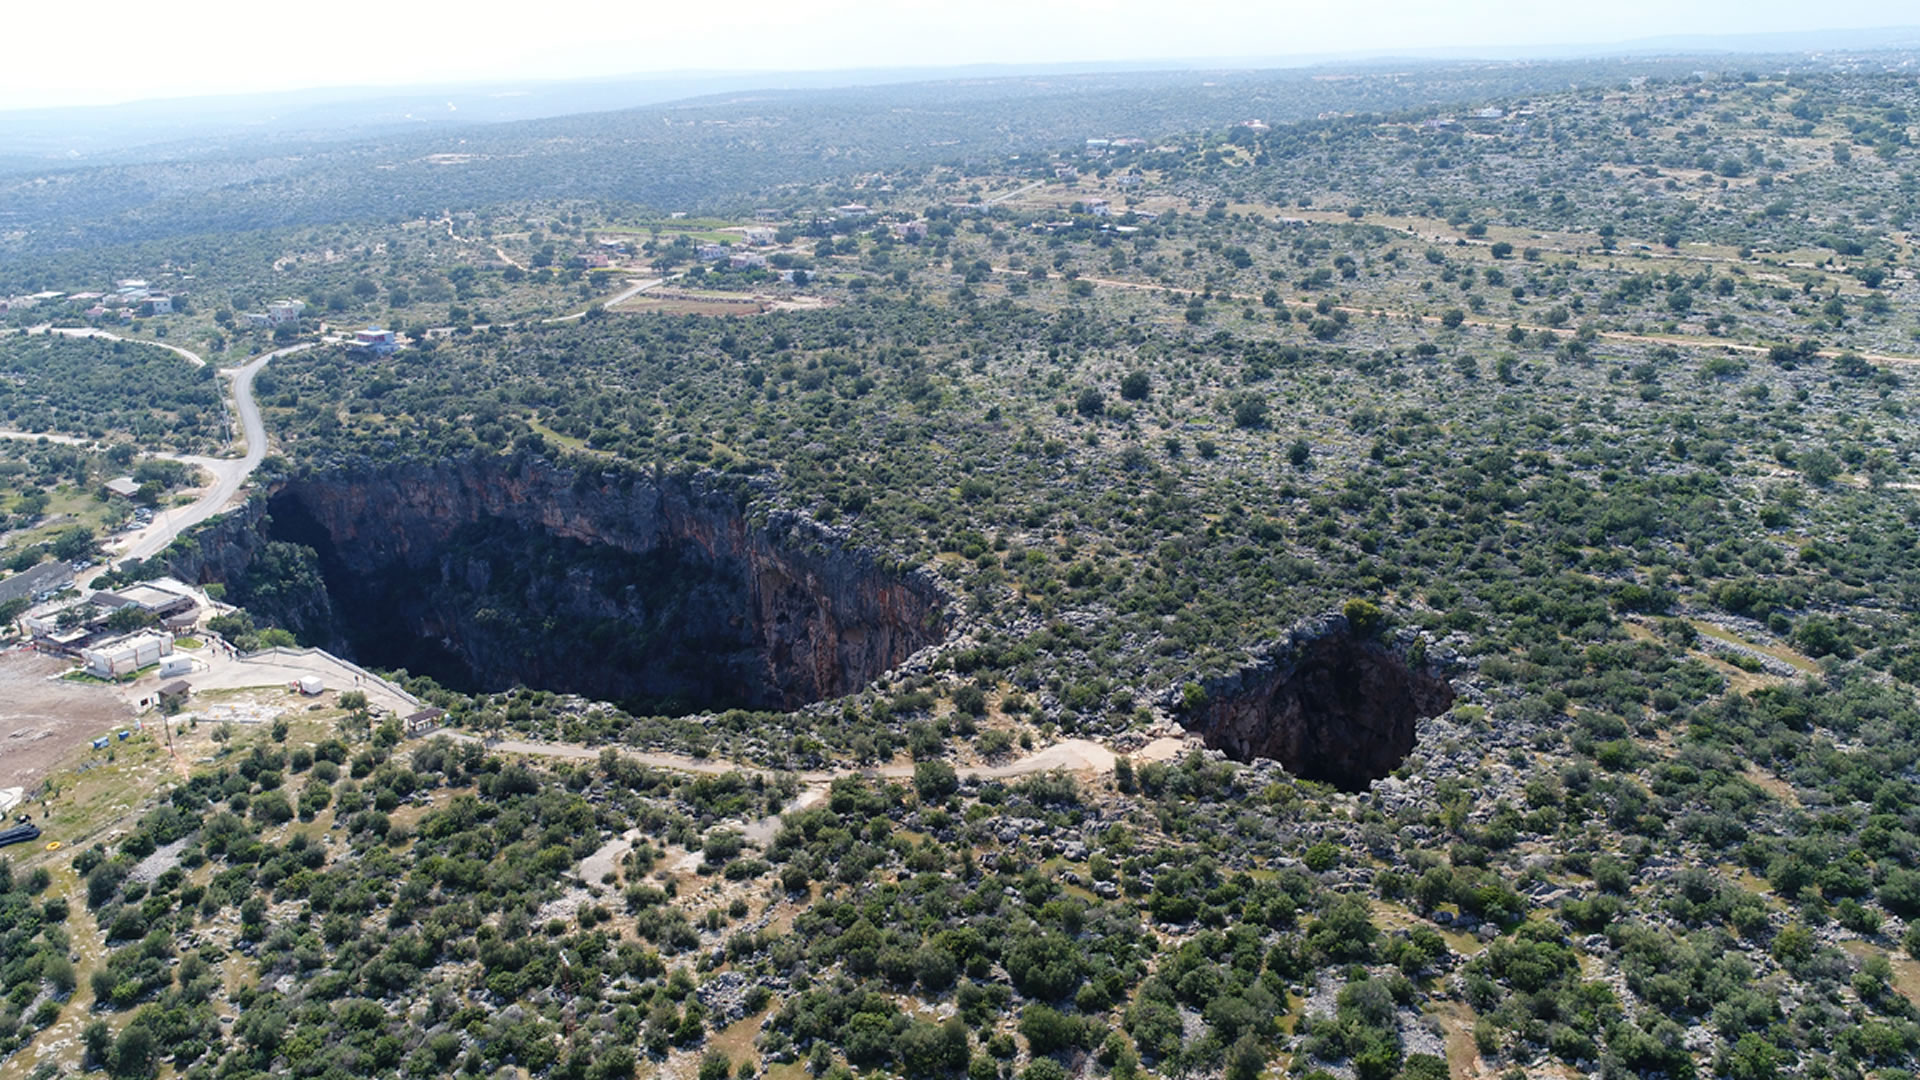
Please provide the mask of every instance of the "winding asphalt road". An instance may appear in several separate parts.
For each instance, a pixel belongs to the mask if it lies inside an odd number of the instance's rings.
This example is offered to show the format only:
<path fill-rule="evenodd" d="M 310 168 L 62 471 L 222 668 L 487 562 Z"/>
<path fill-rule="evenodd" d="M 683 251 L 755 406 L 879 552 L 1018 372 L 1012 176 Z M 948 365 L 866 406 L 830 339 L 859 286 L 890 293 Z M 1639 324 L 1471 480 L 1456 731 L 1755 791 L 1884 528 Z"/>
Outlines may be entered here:
<path fill-rule="evenodd" d="M 267 455 L 268 441 L 252 391 L 253 377 L 273 359 L 314 347 L 310 341 L 267 353 L 237 368 L 222 370 L 229 378 L 233 409 L 240 421 L 246 452 L 242 459 L 191 457 L 183 459 L 212 473 L 216 481 L 190 505 L 157 515 L 155 523 L 138 535 L 122 557 L 145 560 L 160 552 L 180 533 L 224 511 Z"/>
<path fill-rule="evenodd" d="M 243 458 L 216 458 L 197 455 L 154 455 L 182 461 L 207 471 L 215 480 L 192 504 L 158 513 L 154 522 L 133 536 L 118 557 L 125 559 L 147 559 L 165 549 L 180 533 L 224 511 L 267 455 L 268 441 L 252 390 L 254 378 L 273 359 L 313 348 L 316 342 L 305 342 L 266 353 L 238 367 L 219 370 L 228 377 L 232 410 L 239 418 L 246 450 Z M 206 359 L 178 345 L 124 338 L 100 329 L 39 327 L 26 332 L 55 333 L 71 337 L 94 337 L 112 341 L 128 341 L 165 348 L 197 366 L 206 366 Z M 38 438 L 43 436 L 21 433 L 0 433 L 3 437 Z M 83 442 L 60 436 L 46 436 L 56 442 Z"/>

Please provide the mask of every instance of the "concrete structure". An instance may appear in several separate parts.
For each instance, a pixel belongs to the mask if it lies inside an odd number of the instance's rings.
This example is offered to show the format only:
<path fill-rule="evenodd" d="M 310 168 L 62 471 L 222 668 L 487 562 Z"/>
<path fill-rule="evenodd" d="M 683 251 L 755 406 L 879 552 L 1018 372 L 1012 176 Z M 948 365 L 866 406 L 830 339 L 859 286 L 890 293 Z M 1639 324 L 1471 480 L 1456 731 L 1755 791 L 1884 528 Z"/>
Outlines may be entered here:
<path fill-rule="evenodd" d="M 715 243 L 702 243 L 696 247 L 696 254 L 699 260 L 706 262 L 718 261 L 727 258 L 729 254 L 729 249 L 727 245 Z"/>
<path fill-rule="evenodd" d="M 850 203 L 835 208 L 835 215 L 840 218 L 853 218 L 864 217 L 871 212 L 869 207 L 864 204 Z"/>
<path fill-rule="evenodd" d="M 325 683 L 323 678 L 317 675 L 304 675 L 294 684 L 299 693 L 308 696 L 317 696 L 325 691 Z"/>
<path fill-rule="evenodd" d="M 157 662 L 174 651 L 171 635 L 152 633 L 142 633 L 81 650 L 87 672 L 101 678 L 112 678 L 132 673 Z"/>
<path fill-rule="evenodd" d="M 191 689 L 189 684 L 182 680 L 177 680 L 161 686 L 158 692 L 159 701 L 162 705 L 182 703 L 190 694 Z"/>
<path fill-rule="evenodd" d="M 277 326 L 288 323 L 297 323 L 302 316 L 305 305 L 303 301 L 292 299 L 284 299 L 268 304 L 266 314 L 270 326 Z"/>
<path fill-rule="evenodd" d="M 174 310 L 171 296 L 165 295 L 150 295 L 143 301 L 143 313 L 149 315 L 160 315 L 171 314 Z"/>
<path fill-rule="evenodd" d="M 191 658 L 183 655 L 173 655 L 162 660 L 158 673 L 161 678 L 173 678 L 188 674 L 192 671 L 193 665 Z"/>
<path fill-rule="evenodd" d="M 377 327 L 369 327 L 357 332 L 350 347 L 355 351 L 373 355 L 387 355 L 399 349 L 398 334 L 394 331 Z"/>
<path fill-rule="evenodd" d="M 910 221 L 908 222 L 896 223 L 891 226 L 891 230 L 894 236 L 901 239 L 914 240 L 924 239 L 927 234 L 927 227 L 924 221 Z"/>
<path fill-rule="evenodd" d="M 774 244 L 776 239 L 776 229 L 756 226 L 745 228 L 745 236 L 748 243 L 757 246 L 765 246 Z"/>
<path fill-rule="evenodd" d="M 111 495 L 130 499 L 139 493 L 140 485 L 129 476 L 122 476 L 107 481 L 104 486 Z"/>
<path fill-rule="evenodd" d="M 142 583 L 112 592 L 97 592 L 90 598 L 93 605 L 110 610 L 128 606 L 136 606 L 161 619 L 198 610 L 198 603 L 190 596 L 148 583 Z"/>
<path fill-rule="evenodd" d="M 735 253 L 728 257 L 729 267 L 735 269 L 748 269 L 763 268 L 767 266 L 768 262 L 765 256 L 755 253 Z"/>
<path fill-rule="evenodd" d="M 1093 216 L 1100 217 L 1110 216 L 1111 210 L 1108 200 L 1096 198 L 1087 200 L 1085 204 L 1088 213 Z"/>

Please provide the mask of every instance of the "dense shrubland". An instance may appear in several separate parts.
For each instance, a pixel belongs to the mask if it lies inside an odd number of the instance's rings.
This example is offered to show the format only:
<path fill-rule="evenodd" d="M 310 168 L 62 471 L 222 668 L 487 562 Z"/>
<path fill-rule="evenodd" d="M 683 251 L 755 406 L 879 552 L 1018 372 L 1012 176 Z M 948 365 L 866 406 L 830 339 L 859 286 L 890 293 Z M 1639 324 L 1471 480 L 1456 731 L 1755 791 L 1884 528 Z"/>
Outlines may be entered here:
<path fill-rule="evenodd" d="M 113 950 L 85 979 L 103 1017 L 84 1040 L 94 1062 L 148 1075 L 164 1046 L 184 1075 L 530 1073 L 619 1077 L 666 1060 L 713 1080 L 730 1073 L 1008 1077 L 1297 1074 L 1433 1077 L 1477 1057 L 1492 1072 L 1572 1067 L 1609 1076 L 1897 1076 L 1920 1052 L 1908 955 L 1920 955 L 1920 824 L 1910 774 L 1920 747 L 1912 371 L 1899 355 L 1917 315 L 1902 231 L 1913 215 L 1908 77 L 1818 75 L 1653 82 L 1505 100 L 1500 121 L 1472 120 L 1472 93 L 1350 117 L 1194 134 L 1092 160 L 1068 183 L 1045 158 L 958 162 L 787 190 L 792 207 L 860 200 L 928 227 L 911 241 L 868 219 L 787 224 L 826 308 L 739 319 L 616 314 L 476 331 L 471 295 L 541 315 L 556 301 L 419 235 L 395 252 L 350 229 L 298 240 L 347 254 L 298 272 L 347 314 L 468 308 L 432 345 L 373 360 L 325 347 L 276 360 L 256 385 L 281 450 L 262 479 L 356 464 L 480 455 L 560 463 L 590 487 L 657 470 L 706 474 L 753 518 L 797 508 L 900 567 L 932 567 L 961 603 L 961 634 L 932 661 L 802 712 L 645 717 L 535 687 L 469 695 L 401 676 L 460 727 L 612 747 L 596 761 L 536 767 L 467 742 L 408 742 L 357 715 L 309 745 L 240 740 L 122 837 L 77 856 L 76 920 Z M 1128 745 L 1301 619 L 1334 610 L 1365 632 L 1411 631 L 1462 692 L 1396 773 L 1359 796 L 1198 752 L 1087 776 L 961 781 L 965 766 L 1004 762 L 1065 734 Z M 313 553 L 283 544 L 236 583 L 257 609 L 221 625 L 249 644 L 288 640 L 316 583 Z M 619 218 L 618 207 L 502 207 L 468 223 L 519 257 Z M 51 1021 L 59 966 L 11 963 L 6 1006 L 18 1032 Z M 772 769 L 688 778 L 644 767 L 617 751 L 666 750 Z M 801 804 L 792 770 L 889 764 L 902 776 L 841 777 Z M 22 904 L 0 900 L 36 957 L 59 949 Z M 410 308 L 391 299 L 435 276 L 456 293 Z M 135 878 L 139 861 L 182 840 L 179 867 Z M 969 200 L 1040 179 L 1040 194 L 990 207 Z M 674 267 L 685 253 L 662 232 L 639 251 Z M 716 270 L 703 289 L 771 287 Z"/>

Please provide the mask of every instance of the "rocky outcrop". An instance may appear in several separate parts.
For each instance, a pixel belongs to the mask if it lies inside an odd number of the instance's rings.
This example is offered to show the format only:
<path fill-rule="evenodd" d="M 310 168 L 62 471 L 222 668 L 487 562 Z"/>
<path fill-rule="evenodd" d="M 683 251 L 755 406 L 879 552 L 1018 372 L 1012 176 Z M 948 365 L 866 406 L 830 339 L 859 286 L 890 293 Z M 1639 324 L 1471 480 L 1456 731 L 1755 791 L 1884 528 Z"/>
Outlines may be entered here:
<path fill-rule="evenodd" d="M 1181 721 L 1212 747 L 1239 761 L 1273 758 L 1299 777 L 1327 782 L 1348 791 L 1364 791 L 1372 781 L 1389 775 L 1414 748 L 1418 721 L 1451 708 L 1455 694 L 1448 680 L 1430 667 L 1415 638 L 1404 641 L 1357 635 L 1344 617 L 1335 615 L 1299 627 L 1283 641 L 1257 651 L 1255 662 L 1235 674 L 1209 682 L 1181 708 Z"/>
<path fill-rule="evenodd" d="M 466 690 L 494 690 L 518 684 L 567 691 L 663 712 L 734 706 L 788 708 L 855 690 L 944 636 L 950 605 L 930 575 L 890 570 L 873 553 L 845 547 L 844 537 L 798 514 L 747 512 L 744 498 L 720 489 L 713 480 L 632 472 L 579 473 L 533 459 L 477 456 L 441 462 L 334 469 L 286 481 L 245 521 L 202 534 L 194 563 L 175 567 L 200 581 L 242 579 L 271 542 L 300 544 L 315 551 L 334 625 L 307 635 L 374 666 L 407 668 Z"/>

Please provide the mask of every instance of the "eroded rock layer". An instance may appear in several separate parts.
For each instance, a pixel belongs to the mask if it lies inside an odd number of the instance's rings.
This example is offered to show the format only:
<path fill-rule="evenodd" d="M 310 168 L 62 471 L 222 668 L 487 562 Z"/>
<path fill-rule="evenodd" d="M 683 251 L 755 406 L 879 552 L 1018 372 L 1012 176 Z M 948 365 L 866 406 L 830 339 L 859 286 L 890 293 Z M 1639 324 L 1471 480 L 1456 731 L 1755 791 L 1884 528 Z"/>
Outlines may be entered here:
<path fill-rule="evenodd" d="M 1359 791 L 1393 771 L 1415 747 L 1417 721 L 1450 709 L 1455 695 L 1448 681 L 1395 643 L 1355 635 L 1344 618 L 1334 616 L 1302 630 L 1239 673 L 1208 685 L 1204 701 L 1185 710 L 1182 721 L 1216 749 L 1241 762 L 1262 758 L 1277 760 L 1296 776 L 1330 783 L 1344 790 Z"/>
<path fill-rule="evenodd" d="M 250 519 L 206 535 L 186 572 L 202 581 L 228 581 L 238 601 L 373 666 L 406 668 L 468 691 L 524 685 L 571 692 L 664 712 L 723 707 L 789 708 L 854 690 L 945 635 L 945 596 L 925 574 L 890 572 L 868 552 L 849 550 L 827 528 L 785 512 L 750 520 L 739 499 L 695 479 L 629 473 L 573 473 L 537 461 L 478 457 L 430 464 L 336 470 L 285 482 Z M 305 557 L 312 563 L 323 597 L 284 583 L 298 573 L 263 574 L 261 565 Z M 269 585 L 292 595 L 264 596 Z"/>

